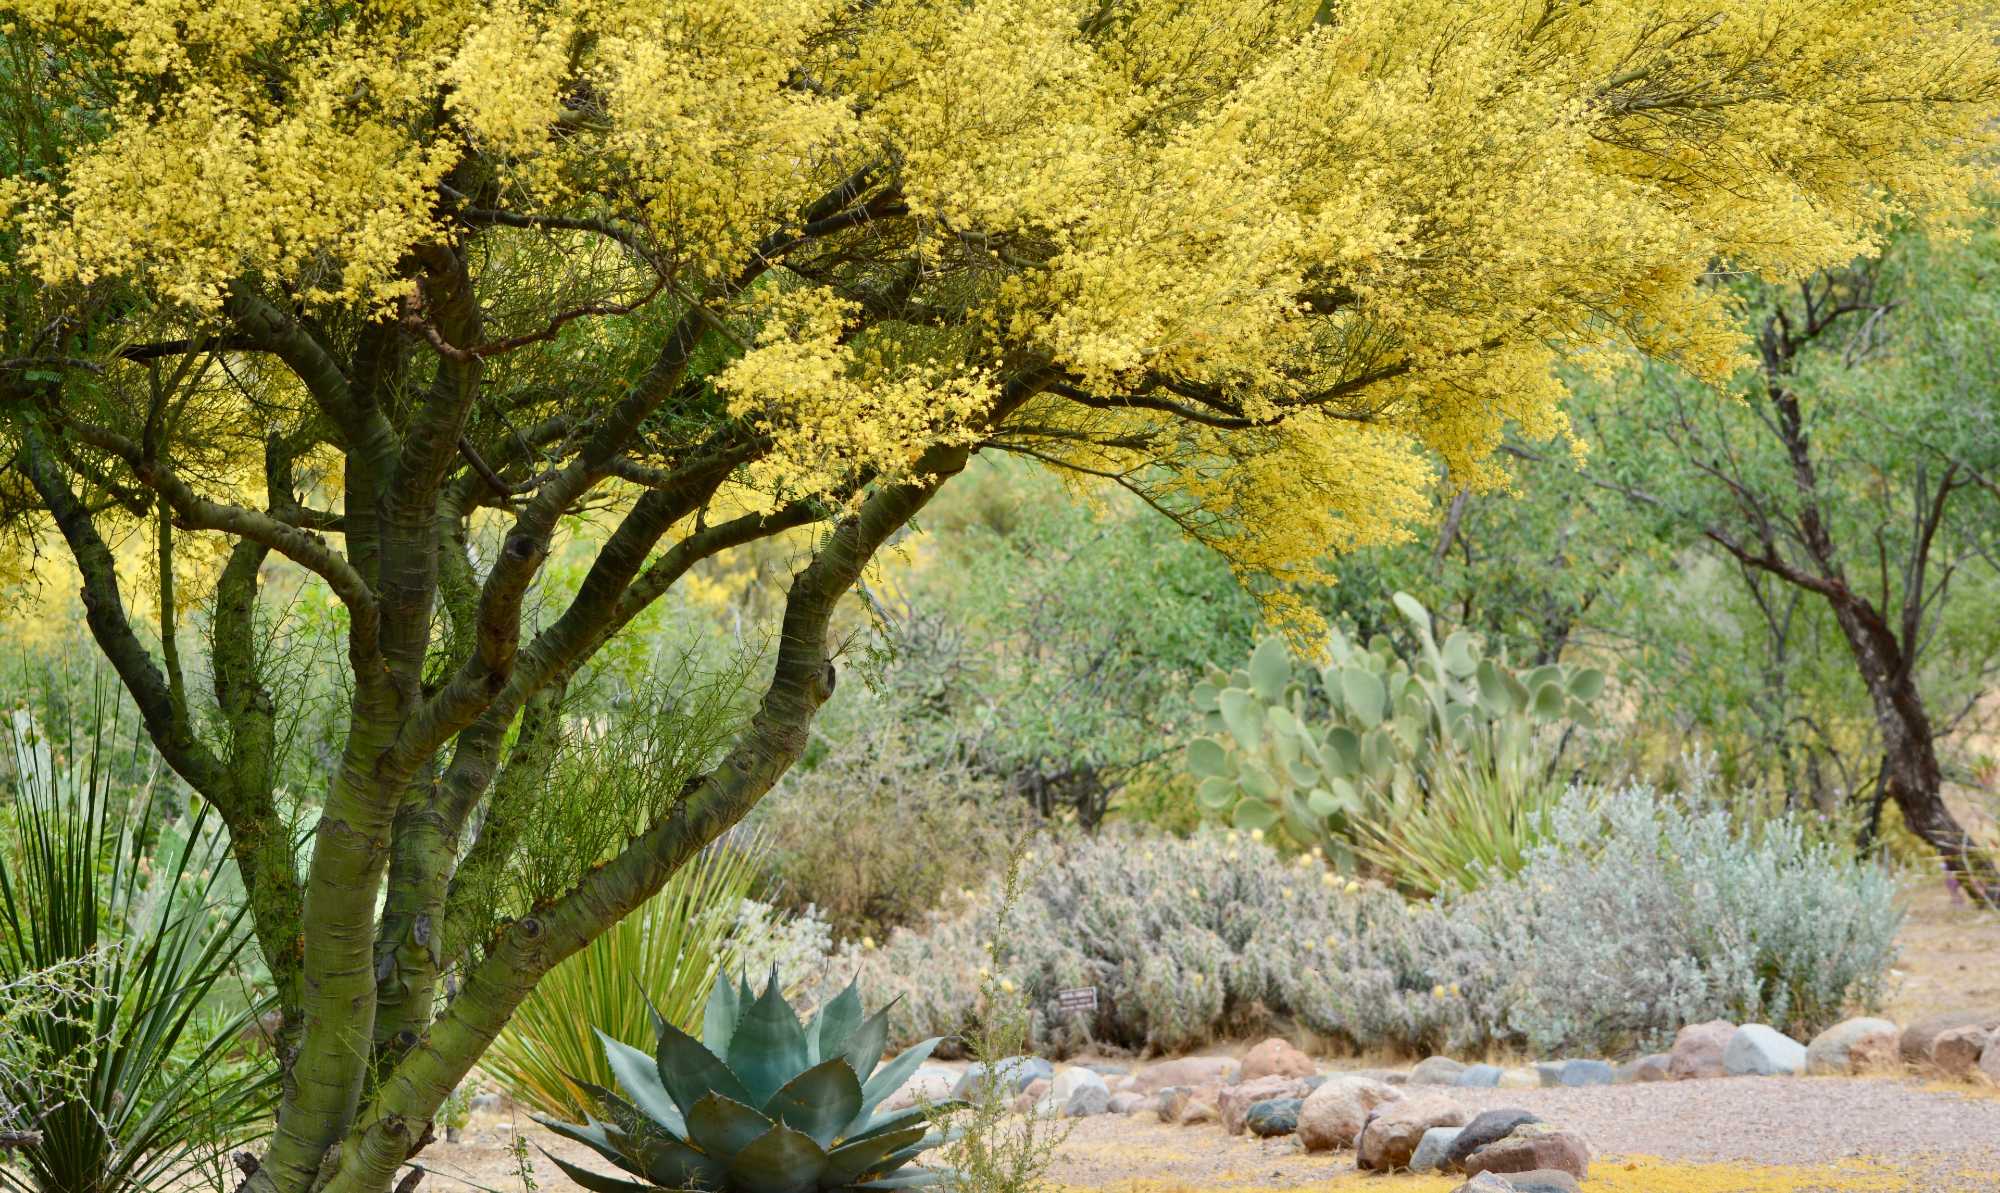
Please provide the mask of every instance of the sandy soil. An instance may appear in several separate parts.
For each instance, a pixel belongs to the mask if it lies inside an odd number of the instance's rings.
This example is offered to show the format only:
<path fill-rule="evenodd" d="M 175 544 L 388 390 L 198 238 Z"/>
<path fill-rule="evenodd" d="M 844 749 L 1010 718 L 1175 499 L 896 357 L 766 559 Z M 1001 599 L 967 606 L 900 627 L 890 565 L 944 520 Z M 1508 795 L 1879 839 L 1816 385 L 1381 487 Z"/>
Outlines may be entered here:
<path fill-rule="evenodd" d="M 1962 902 L 1954 902 L 1941 880 L 1928 880 L 1905 895 L 1906 922 L 1898 938 L 1900 957 L 1892 978 L 1886 1017 L 1903 1024 L 1939 1011 L 2000 1005 L 2000 912 L 1983 912 Z"/>

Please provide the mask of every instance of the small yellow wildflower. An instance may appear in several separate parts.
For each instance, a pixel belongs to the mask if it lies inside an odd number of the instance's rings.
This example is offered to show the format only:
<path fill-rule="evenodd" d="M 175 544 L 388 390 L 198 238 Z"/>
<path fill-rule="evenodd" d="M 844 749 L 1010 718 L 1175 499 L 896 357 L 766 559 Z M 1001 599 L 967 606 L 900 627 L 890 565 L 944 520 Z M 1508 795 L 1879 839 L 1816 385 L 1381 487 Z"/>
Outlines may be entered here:
<path fill-rule="evenodd" d="M 1434 985 L 1431 993 L 1434 999 L 1441 1000 L 1445 998 L 1447 994 L 1446 988 L 1443 984 Z"/>

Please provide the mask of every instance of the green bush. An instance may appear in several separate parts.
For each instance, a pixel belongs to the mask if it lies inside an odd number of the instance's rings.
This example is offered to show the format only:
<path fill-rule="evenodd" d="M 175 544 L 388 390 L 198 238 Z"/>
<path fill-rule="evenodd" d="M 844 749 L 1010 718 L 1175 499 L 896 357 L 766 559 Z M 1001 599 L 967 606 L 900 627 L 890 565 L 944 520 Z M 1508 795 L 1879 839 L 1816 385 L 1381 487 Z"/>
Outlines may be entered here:
<path fill-rule="evenodd" d="M 998 781 L 975 773 L 962 762 L 927 755 L 893 722 L 876 718 L 834 745 L 824 744 L 810 766 L 796 769 L 757 807 L 748 822 L 766 843 L 765 864 L 771 901 L 798 914 L 814 909 L 843 937 L 883 939 L 896 927 L 915 923 L 962 888 L 979 885 L 1004 864 L 1010 845 L 1030 830 L 1035 818 L 1027 804 L 1008 795 Z"/>

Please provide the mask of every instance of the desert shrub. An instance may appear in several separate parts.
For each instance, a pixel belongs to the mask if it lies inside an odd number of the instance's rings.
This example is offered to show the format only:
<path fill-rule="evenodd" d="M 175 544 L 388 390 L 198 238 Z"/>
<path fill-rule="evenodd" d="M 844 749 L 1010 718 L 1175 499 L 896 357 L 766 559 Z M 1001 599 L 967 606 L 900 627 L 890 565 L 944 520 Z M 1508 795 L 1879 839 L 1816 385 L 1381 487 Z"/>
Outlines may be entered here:
<path fill-rule="evenodd" d="M 1511 887 L 1466 900 L 1456 911 L 1484 923 L 1517 976 L 1506 1026 L 1533 1046 L 1548 1049 L 1584 1043 L 1655 1042 L 1674 1025 L 1710 1015 L 1782 1025 L 1803 1037 L 1827 1025 L 1851 1006 L 1879 1001 L 1900 919 L 1890 875 L 1825 843 L 1811 844 L 1798 823 L 1775 818 L 1746 833 L 1721 809 L 1699 810 L 1705 784 L 1692 785 L 1693 810 L 1640 785 L 1620 790 L 1594 808 L 1573 797 L 1556 814 L 1557 843 L 1543 851 Z"/>
<path fill-rule="evenodd" d="M 1006 796 L 998 781 L 915 748 L 899 726 L 883 718 L 822 748 L 809 767 L 795 768 L 753 814 L 749 822 L 764 840 L 770 902 L 797 913 L 811 907 L 841 936 L 882 938 L 896 927 L 914 923 L 960 888 L 979 884 L 1003 866 L 1009 848 L 1027 829 L 1034 816 L 1022 801 Z"/>
<path fill-rule="evenodd" d="M 1879 996 L 1898 921 L 1891 879 L 1879 868 L 1807 842 L 1799 828 L 1782 822 L 1744 833 L 1722 812 L 1701 811 L 1637 785 L 1604 795 L 1574 792 L 1551 813 L 1556 839 L 1536 849 L 1519 875 L 1466 894 L 1417 903 L 1372 886 L 1338 882 L 1309 858 L 1288 861 L 1252 834 L 1207 833 L 1183 840 L 1119 832 L 1049 845 L 1015 913 L 1016 948 L 1006 976 L 1029 996 L 1040 1046 L 1059 1053 L 1092 1045 L 1170 1052 L 1282 1018 L 1359 1047 L 1415 1051 L 1525 1047 L 1537 1052 L 1612 1051 L 1661 1040 L 1684 1023 L 1714 1017 L 1771 1022 L 1806 1033 Z M 909 1038 L 962 1031 L 977 1020 L 986 943 L 992 934 L 994 895 L 991 889 L 872 950 L 846 948 L 829 967 L 900 995 L 897 1030 Z M 1060 1012 L 1058 990 L 1096 985 L 1100 1009 L 1088 1018 Z"/>

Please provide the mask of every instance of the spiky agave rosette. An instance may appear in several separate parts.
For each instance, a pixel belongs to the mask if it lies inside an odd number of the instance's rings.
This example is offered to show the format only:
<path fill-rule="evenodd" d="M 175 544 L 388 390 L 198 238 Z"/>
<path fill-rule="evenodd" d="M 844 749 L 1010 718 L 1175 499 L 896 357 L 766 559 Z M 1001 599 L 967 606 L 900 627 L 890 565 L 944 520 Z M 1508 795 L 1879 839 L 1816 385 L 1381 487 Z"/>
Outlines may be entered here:
<path fill-rule="evenodd" d="M 878 1114 L 876 1110 L 934 1050 L 937 1037 L 914 1046 L 877 1068 L 887 1041 L 887 1006 L 864 1018 L 860 996 L 853 983 L 803 1022 L 783 996 L 774 972 L 762 995 L 754 997 L 747 982 L 718 981 L 705 1009 L 700 1041 L 653 1012 L 658 1048 L 656 1057 L 597 1032 L 623 1096 L 589 1083 L 579 1083 L 605 1114 L 580 1125 L 536 1116 L 547 1128 L 590 1147 L 643 1183 L 603 1175 L 549 1156 L 578 1185 L 595 1193 L 642 1193 L 663 1188 L 739 1193 L 812 1193 L 816 1191 L 910 1189 L 940 1183 L 948 1173 L 910 1165 L 915 1156 L 946 1141 L 943 1133 L 931 1131 L 931 1114 L 961 1105 L 955 1101 Z"/>

